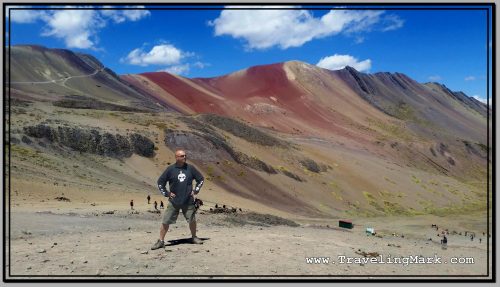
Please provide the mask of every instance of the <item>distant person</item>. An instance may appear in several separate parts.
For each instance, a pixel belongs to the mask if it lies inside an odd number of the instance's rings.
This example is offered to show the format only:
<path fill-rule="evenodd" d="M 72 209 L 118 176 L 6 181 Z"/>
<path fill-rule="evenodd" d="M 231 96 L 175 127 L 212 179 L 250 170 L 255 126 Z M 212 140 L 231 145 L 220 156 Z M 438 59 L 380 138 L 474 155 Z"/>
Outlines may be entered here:
<path fill-rule="evenodd" d="M 160 209 L 163 209 L 164 208 L 164 204 L 163 201 L 160 201 Z"/>
<path fill-rule="evenodd" d="M 482 238 L 479 238 L 479 242 L 481 243 L 482 242 Z"/>
<path fill-rule="evenodd" d="M 442 241 L 441 239 L 441 244 L 445 246 L 447 245 L 447 237 L 445 236 L 444 235 Z"/>
<path fill-rule="evenodd" d="M 472 234 L 470 237 L 470 238 L 472 242 L 474 238 Z"/>
<path fill-rule="evenodd" d="M 150 204 L 150 200 L 151 198 L 149 194 L 147 197 L 148 204 Z"/>
<path fill-rule="evenodd" d="M 202 240 L 196 236 L 196 220 L 195 216 L 196 210 L 194 203 L 195 197 L 199 192 L 204 182 L 204 178 L 200 172 L 192 165 L 187 163 L 186 152 L 182 149 L 176 149 L 175 154 L 176 162 L 166 168 L 166 169 L 159 178 L 157 182 L 160 192 L 166 197 L 168 197 L 168 203 L 162 220 L 162 224 L 160 230 L 160 239 L 150 248 L 153 250 L 164 247 L 164 239 L 170 225 L 175 223 L 180 210 L 189 224 L 192 237 L 191 242 L 197 244 L 203 244 Z M 192 180 L 196 180 L 196 185 L 193 190 Z M 168 182 L 169 190 L 165 189 Z"/>
<path fill-rule="evenodd" d="M 154 209 L 157 210 L 158 210 L 157 207 L 158 205 L 157 201 L 154 201 Z"/>
<path fill-rule="evenodd" d="M 130 203 L 131 210 L 134 210 L 133 206 L 134 206 L 133 200 L 131 200 Z"/>

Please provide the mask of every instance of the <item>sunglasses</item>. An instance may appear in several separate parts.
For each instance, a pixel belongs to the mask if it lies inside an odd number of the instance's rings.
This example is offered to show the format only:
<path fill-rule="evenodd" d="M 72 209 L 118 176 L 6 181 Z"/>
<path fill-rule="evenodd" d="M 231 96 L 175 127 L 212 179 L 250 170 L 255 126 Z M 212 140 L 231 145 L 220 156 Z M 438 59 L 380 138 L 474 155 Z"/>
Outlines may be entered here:
<path fill-rule="evenodd" d="M 186 155 L 182 155 L 178 156 L 175 157 L 183 158 L 187 156 Z"/>

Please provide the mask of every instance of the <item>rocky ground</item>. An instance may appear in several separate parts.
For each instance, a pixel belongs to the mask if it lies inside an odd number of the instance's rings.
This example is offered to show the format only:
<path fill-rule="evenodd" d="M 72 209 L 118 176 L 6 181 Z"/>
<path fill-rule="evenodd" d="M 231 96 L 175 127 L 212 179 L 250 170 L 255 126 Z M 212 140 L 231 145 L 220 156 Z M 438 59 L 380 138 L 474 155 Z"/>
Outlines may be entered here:
<path fill-rule="evenodd" d="M 291 221 L 238 210 L 234 213 L 211 213 L 208 206 L 203 206 L 198 215 L 198 236 L 204 240 L 202 245 L 190 244 L 187 239 L 191 236 L 187 225 L 181 215 L 166 236 L 167 247 L 156 250 L 149 250 L 158 237 L 161 213 L 154 213 L 152 205 L 137 203 L 134 211 L 118 206 L 90 206 L 86 208 L 71 206 L 61 201 L 56 209 L 57 203 L 38 204 L 30 208 L 16 207 L 10 214 L 10 240 L 8 262 L 11 278 L 28 278 L 41 275 L 57 278 L 64 276 L 91 278 L 120 276 L 146 278 L 154 277 L 163 278 L 194 276 L 214 278 L 247 275 L 252 278 L 263 276 L 279 277 L 300 275 L 309 277 L 324 276 L 335 278 L 342 276 L 420 276 L 476 276 L 483 279 L 487 272 L 488 242 L 479 230 L 466 229 L 463 216 L 452 219 L 429 217 L 355 219 L 353 229 L 337 228 L 337 222 L 326 222 L 322 220 L 301 220 L 296 227 Z M 442 264 L 390 264 L 389 259 L 403 256 L 441 257 Z M 437 234 L 447 228 L 450 232 L 447 249 L 441 246 Z M 472 264 L 451 264 L 451 257 L 472 258 Z M 307 263 L 307 257 L 329 257 L 330 263 Z M 358 261 L 372 258 L 384 260 L 386 264 Z M 365 235 L 365 227 L 375 227 L 376 235 Z M 476 238 L 472 241 L 464 235 L 466 230 L 475 232 Z M 439 229 L 432 228 L 430 224 L 437 224 Z M 489 256 L 492 254 L 490 241 Z M 347 257 L 353 257 L 349 264 Z"/>

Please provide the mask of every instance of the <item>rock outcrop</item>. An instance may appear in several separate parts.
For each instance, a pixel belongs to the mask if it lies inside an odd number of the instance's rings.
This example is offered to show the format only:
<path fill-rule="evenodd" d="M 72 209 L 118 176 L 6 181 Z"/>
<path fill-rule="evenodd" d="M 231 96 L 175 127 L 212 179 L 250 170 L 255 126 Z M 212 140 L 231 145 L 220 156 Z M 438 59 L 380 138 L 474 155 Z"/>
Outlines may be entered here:
<path fill-rule="evenodd" d="M 102 134 L 97 129 L 85 129 L 73 127 L 63 127 L 65 126 L 53 127 L 42 124 L 35 126 L 28 126 L 24 127 L 24 133 L 28 136 L 36 138 L 43 138 L 70 148 L 77 151 L 95 154 L 117 158 L 129 157 L 134 153 L 146 157 L 154 157 L 154 143 L 148 138 L 136 133 L 133 134 L 128 137 L 118 134 L 113 134 L 106 132 Z"/>

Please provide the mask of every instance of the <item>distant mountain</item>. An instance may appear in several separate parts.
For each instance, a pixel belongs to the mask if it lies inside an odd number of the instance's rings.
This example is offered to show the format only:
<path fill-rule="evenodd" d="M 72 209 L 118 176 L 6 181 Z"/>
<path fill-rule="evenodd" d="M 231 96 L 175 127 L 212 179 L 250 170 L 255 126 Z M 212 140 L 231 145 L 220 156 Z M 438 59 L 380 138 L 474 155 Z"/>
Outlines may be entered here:
<path fill-rule="evenodd" d="M 16 94 L 22 98 L 29 99 L 33 98 L 48 101 L 62 101 L 63 105 L 72 105 L 97 107 L 103 105 L 107 109 L 116 104 L 119 109 L 146 110 L 156 111 L 165 109 L 153 102 L 142 93 L 136 90 L 92 56 L 63 49 L 51 49 L 34 45 L 23 45 L 21 46 L 12 46 L 7 57 L 7 62 L 10 56 L 11 63 L 7 67 L 7 72 L 10 77 L 11 93 Z"/>
<path fill-rule="evenodd" d="M 14 180 L 26 177 L 35 185 L 49 178 L 71 184 L 74 177 L 79 177 L 83 188 L 110 190 L 123 189 L 127 192 L 155 192 L 157 175 L 172 160 L 174 148 L 185 147 L 193 161 L 207 177 L 208 196 L 250 206 L 258 210 L 277 210 L 303 216 L 380 215 L 451 214 L 459 212 L 484 210 L 486 206 L 487 167 L 491 164 L 491 139 L 487 141 L 488 106 L 460 92 L 454 92 L 439 83 L 420 83 L 401 73 L 361 73 L 350 67 L 333 71 L 296 61 L 250 67 L 230 74 L 211 78 L 188 78 L 164 72 L 117 75 L 91 56 L 60 49 L 50 49 L 38 46 L 12 46 L 7 72 L 10 77 L 11 136 Z M 87 171 L 89 175 L 80 175 L 81 166 L 73 163 L 77 157 Z"/>
<path fill-rule="evenodd" d="M 148 73 L 136 75 L 125 75 L 121 77 L 141 90 L 147 91 L 159 102 L 188 114 L 197 113 L 215 113 L 243 119 L 261 126 L 289 133 L 320 134 L 324 132 L 332 132 L 340 136 L 350 136 L 361 140 L 367 138 L 365 127 L 374 121 L 384 121 L 394 120 L 405 124 L 414 132 L 427 138 L 442 137 L 444 132 L 451 138 L 455 137 L 486 144 L 486 123 L 487 109 L 486 105 L 460 92 L 452 92 L 444 86 L 436 83 L 421 84 L 401 73 L 383 73 L 367 74 L 361 73 L 350 67 L 335 71 L 328 70 L 297 61 L 252 67 L 228 75 L 212 78 L 198 78 L 190 79 L 164 72 Z"/>

